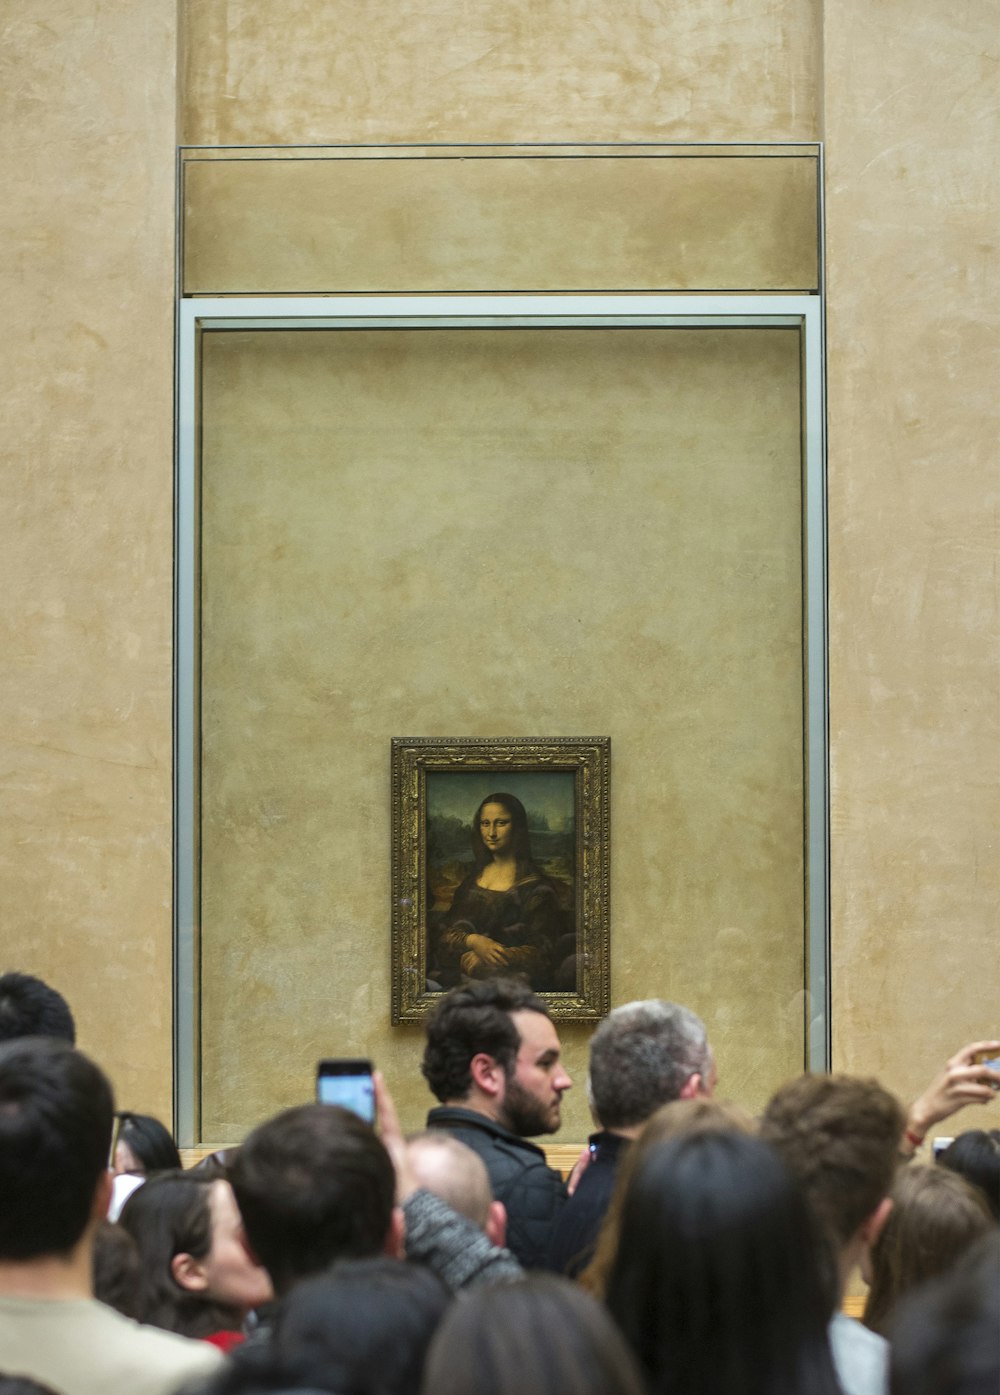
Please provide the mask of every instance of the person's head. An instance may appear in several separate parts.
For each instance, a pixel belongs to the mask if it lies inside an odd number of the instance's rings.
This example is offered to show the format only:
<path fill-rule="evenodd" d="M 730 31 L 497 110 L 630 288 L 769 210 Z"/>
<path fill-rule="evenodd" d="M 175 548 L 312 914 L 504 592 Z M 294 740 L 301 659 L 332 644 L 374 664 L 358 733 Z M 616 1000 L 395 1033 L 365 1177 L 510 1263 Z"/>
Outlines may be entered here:
<path fill-rule="evenodd" d="M 342 1395 L 411 1395 L 418 1390 L 427 1349 L 452 1295 L 436 1274 L 421 1266 L 385 1257 L 339 1262 L 328 1273 L 299 1285 L 280 1308 L 271 1337 L 275 1355 L 296 1373 L 297 1381 Z"/>
<path fill-rule="evenodd" d="M 1000 1129 L 986 1130 L 969 1130 L 959 1135 L 937 1158 L 938 1164 L 960 1175 L 983 1192 L 995 1220 L 1000 1223 Z"/>
<path fill-rule="evenodd" d="M 518 864 L 525 865 L 531 862 L 531 851 L 526 810 L 521 801 L 509 793 L 497 792 L 486 796 L 474 814 L 472 830 L 472 846 L 476 867 L 480 869 L 496 857 L 506 858 L 513 856 Z"/>
<path fill-rule="evenodd" d="M 623 1203 L 633 1174 L 653 1147 L 667 1140 L 700 1133 L 734 1132 L 751 1135 L 757 1128 L 751 1116 L 736 1105 L 701 1096 L 695 1098 L 670 1102 L 653 1113 L 617 1168 L 613 1194 L 597 1239 L 593 1259 L 578 1279 L 586 1289 L 601 1299 L 605 1296 L 608 1276 L 616 1258 L 620 1234 Z"/>
<path fill-rule="evenodd" d="M 111 1220 L 104 1220 L 95 1229 L 92 1257 L 92 1285 L 94 1298 L 130 1318 L 140 1320 L 140 1300 L 139 1293 L 142 1275 L 138 1249 L 132 1236 Z"/>
<path fill-rule="evenodd" d="M 313 1104 L 288 1109 L 257 1127 L 238 1150 L 229 1173 L 250 1249 L 269 1274 L 277 1294 L 284 1295 L 297 1281 L 321 1272 L 337 1259 L 369 1257 L 399 1246 L 398 1219 L 394 1210 L 395 1175 L 389 1155 L 371 1127 L 351 1112 L 337 1106 Z"/>
<path fill-rule="evenodd" d="M 642 1124 L 659 1106 L 676 1099 L 713 1093 L 715 1068 L 704 1025 L 694 1013 L 681 1006 L 656 999 L 628 1003 L 613 1010 L 595 1031 L 590 1044 L 589 1096 L 593 1110 L 602 1127 L 612 1131 L 634 1128 Z"/>
<path fill-rule="evenodd" d="M 121 1110 L 118 1115 L 119 1127 L 113 1162 L 116 1175 L 129 1174 L 144 1176 L 163 1171 L 180 1169 L 181 1161 L 178 1149 L 169 1131 L 156 1117 Z"/>
<path fill-rule="evenodd" d="M 863 1272 L 870 1286 L 864 1314 L 864 1324 L 883 1335 L 888 1333 L 898 1301 L 917 1286 L 948 1271 L 973 1244 L 993 1227 L 991 1214 L 983 1196 L 957 1174 L 939 1167 L 914 1165 L 899 1170 L 891 1193 L 893 1205 L 887 1220 L 867 1259 Z"/>
<path fill-rule="evenodd" d="M 813 1395 L 837 1390 L 826 1335 L 829 1305 L 811 1216 L 802 1193 L 772 1149 L 758 1139 L 738 1133 L 705 1132 L 676 1138 L 653 1146 L 638 1163 L 623 1201 L 620 1242 L 607 1285 L 606 1302 L 636 1354 L 652 1391 L 660 1395 L 701 1395 L 737 1389 L 744 1395 L 790 1395 L 807 1389 Z"/>
<path fill-rule="evenodd" d="M 631 1352 L 603 1306 L 567 1279 L 539 1273 L 515 1284 L 467 1290 L 453 1303 L 440 1326 L 428 1353 L 422 1389 L 425 1395 L 465 1395 L 472 1389 L 479 1395 L 645 1395 L 643 1381 Z"/>
<path fill-rule="evenodd" d="M 561 1095 L 572 1083 L 562 1064 L 559 1038 L 543 1001 L 525 985 L 515 980 L 496 978 L 462 985 L 446 994 L 427 1023 L 427 1039 L 422 1065 L 423 1074 L 436 1097 L 444 1103 L 461 1104 L 490 1116 L 520 1136 L 556 1132 L 561 1122 Z"/>
<path fill-rule="evenodd" d="M 774 1147 L 803 1188 L 842 1270 L 848 1260 L 857 1259 L 876 1238 L 889 1210 L 888 1196 L 899 1161 L 899 1146 L 905 1122 L 904 1110 L 897 1100 L 876 1081 L 843 1076 L 806 1074 L 781 1087 L 769 1102 L 761 1123 L 761 1136 Z"/>
<path fill-rule="evenodd" d="M 493 1244 L 503 1247 L 506 1235 L 506 1213 L 503 1203 L 493 1199 L 488 1171 L 483 1161 L 472 1149 L 444 1130 L 429 1130 L 407 1138 L 408 1160 L 417 1185 L 437 1195 L 456 1211 L 484 1230 Z"/>
<path fill-rule="evenodd" d="M 25 1037 L 43 1036 L 59 1038 L 74 1046 L 76 1037 L 75 1023 L 69 1005 L 60 993 L 35 976 L 13 971 L 0 975 L 0 1042 Z"/>
<path fill-rule="evenodd" d="M 49 1037 L 15 1039 L 0 1046 L 0 1260 L 22 1262 L 53 1256 L 68 1258 L 106 1212 L 111 1179 L 106 1170 L 114 1107 L 110 1083 L 94 1063 L 63 1041 Z"/>
<path fill-rule="evenodd" d="M 183 1172 L 164 1173 L 152 1178 L 131 1195 L 122 1210 L 118 1227 L 133 1237 L 140 1257 L 142 1273 L 140 1301 L 141 1321 L 191 1337 L 203 1337 L 219 1330 L 238 1330 L 247 1312 L 269 1300 L 273 1292 L 266 1272 L 252 1261 L 241 1239 L 241 1221 L 229 1182 L 219 1178 L 214 1180 Z"/>
<path fill-rule="evenodd" d="M 947 1274 L 922 1286 L 901 1303 L 895 1322 L 890 1350 L 889 1395 L 996 1395 L 1000 1380 L 1000 1233 L 995 1228 L 975 1245 Z"/>

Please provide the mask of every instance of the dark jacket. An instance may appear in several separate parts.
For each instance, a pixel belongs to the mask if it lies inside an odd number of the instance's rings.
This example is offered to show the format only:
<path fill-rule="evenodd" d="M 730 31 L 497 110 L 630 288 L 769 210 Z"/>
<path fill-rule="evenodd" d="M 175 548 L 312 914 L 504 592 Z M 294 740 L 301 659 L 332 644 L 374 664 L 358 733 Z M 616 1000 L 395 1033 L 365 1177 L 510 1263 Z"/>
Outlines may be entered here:
<path fill-rule="evenodd" d="M 591 1160 L 581 1177 L 574 1193 L 563 1209 L 554 1231 L 549 1256 L 549 1264 L 552 1269 L 575 1278 L 589 1263 L 593 1256 L 597 1237 L 613 1193 L 619 1164 L 631 1140 L 605 1131 L 590 1136 Z"/>
<path fill-rule="evenodd" d="M 486 1165 L 495 1199 L 500 1200 L 508 1211 L 507 1246 L 525 1268 L 546 1268 L 548 1251 L 556 1221 L 566 1200 L 565 1186 L 559 1173 L 548 1167 L 543 1150 L 480 1113 L 462 1107 L 442 1106 L 431 1110 L 427 1119 L 428 1129 L 445 1129 L 476 1152 Z"/>

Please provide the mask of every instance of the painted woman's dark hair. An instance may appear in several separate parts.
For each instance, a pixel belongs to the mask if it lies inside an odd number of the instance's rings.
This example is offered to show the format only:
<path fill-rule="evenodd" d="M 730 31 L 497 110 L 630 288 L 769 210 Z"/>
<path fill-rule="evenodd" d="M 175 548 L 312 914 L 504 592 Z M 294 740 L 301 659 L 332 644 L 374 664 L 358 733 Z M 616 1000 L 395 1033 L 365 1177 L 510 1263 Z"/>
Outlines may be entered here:
<path fill-rule="evenodd" d="M 505 792 L 497 792 L 488 795 L 482 800 L 475 813 L 472 825 L 472 845 L 476 868 L 479 872 L 492 858 L 484 843 L 480 829 L 480 821 L 483 810 L 490 803 L 499 804 L 510 813 L 513 825 L 513 852 L 516 860 L 518 875 L 523 876 L 531 870 L 537 870 L 532 857 L 526 809 L 517 797 Z"/>
<path fill-rule="evenodd" d="M 806 1201 L 772 1149 L 758 1139 L 739 1134 L 714 1132 L 684 1136 L 653 1147 L 633 1174 L 623 1201 L 619 1250 L 607 1281 L 606 1301 L 644 1369 L 650 1395 L 716 1395 L 724 1390 L 749 1395 L 833 1395 L 839 1390 L 828 1342 L 829 1295 L 823 1275 L 821 1246 Z"/>

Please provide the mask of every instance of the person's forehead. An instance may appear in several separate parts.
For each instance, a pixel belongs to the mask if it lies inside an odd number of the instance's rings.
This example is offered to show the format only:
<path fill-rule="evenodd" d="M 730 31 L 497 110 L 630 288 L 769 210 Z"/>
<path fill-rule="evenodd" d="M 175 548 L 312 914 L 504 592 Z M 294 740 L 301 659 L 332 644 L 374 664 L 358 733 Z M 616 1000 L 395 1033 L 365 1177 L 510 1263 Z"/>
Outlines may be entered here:
<path fill-rule="evenodd" d="M 228 1181 L 224 1178 L 217 1178 L 212 1181 L 209 1191 L 209 1204 L 213 1219 L 217 1222 L 232 1218 L 238 1220 L 239 1216 L 234 1194 Z"/>
<path fill-rule="evenodd" d="M 521 1041 L 519 1055 L 536 1056 L 551 1050 L 560 1051 L 560 1043 L 554 1024 L 551 1019 L 544 1014 L 528 1009 L 522 1009 L 512 1013 L 511 1018 L 518 1031 Z"/>

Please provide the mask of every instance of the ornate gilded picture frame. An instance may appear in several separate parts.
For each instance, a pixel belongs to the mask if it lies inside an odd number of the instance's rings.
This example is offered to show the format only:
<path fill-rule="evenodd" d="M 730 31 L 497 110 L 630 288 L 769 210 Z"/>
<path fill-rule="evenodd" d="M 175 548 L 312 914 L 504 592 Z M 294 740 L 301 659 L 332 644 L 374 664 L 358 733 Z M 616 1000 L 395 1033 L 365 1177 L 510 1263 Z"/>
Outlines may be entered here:
<path fill-rule="evenodd" d="M 521 976 L 544 998 L 554 1018 L 593 1021 L 609 1009 L 609 803 L 610 737 L 559 738 L 393 739 L 391 757 L 392 821 L 392 1023 L 424 1019 L 446 989 L 466 980 L 505 974 Z"/>

